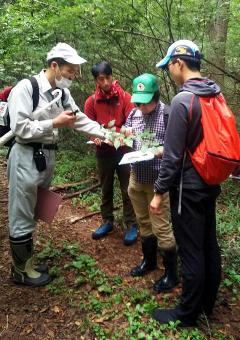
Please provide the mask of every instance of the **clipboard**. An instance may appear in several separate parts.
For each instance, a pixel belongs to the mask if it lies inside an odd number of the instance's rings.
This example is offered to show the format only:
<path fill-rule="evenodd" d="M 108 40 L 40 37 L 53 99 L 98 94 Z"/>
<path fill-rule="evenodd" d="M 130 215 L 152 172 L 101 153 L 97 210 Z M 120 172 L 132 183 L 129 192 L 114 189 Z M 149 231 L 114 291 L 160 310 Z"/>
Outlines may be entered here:
<path fill-rule="evenodd" d="M 37 220 L 39 219 L 49 224 L 51 224 L 57 212 L 62 199 L 61 195 L 44 188 L 38 187 L 37 200 L 37 201 L 35 209 L 35 219 Z"/>

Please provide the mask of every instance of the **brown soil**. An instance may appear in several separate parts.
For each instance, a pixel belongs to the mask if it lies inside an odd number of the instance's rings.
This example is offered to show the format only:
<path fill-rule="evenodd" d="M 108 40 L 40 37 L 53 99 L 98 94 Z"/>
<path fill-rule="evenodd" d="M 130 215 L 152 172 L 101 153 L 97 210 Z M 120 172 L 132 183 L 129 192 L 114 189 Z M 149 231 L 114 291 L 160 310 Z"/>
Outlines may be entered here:
<path fill-rule="evenodd" d="M 81 312 L 69 305 L 62 294 L 58 295 L 51 294 L 46 287 L 32 289 L 32 288 L 14 285 L 10 279 L 9 271 L 11 263 L 9 251 L 7 224 L 7 197 L 6 164 L 2 158 L 0 163 L 0 204 L 1 208 L 0 223 L 0 252 L 1 256 L 0 269 L 0 338 L 7 339 L 95 339 L 89 331 L 82 337 L 78 327 L 81 322 L 82 316 Z M 130 247 L 123 246 L 123 231 L 118 227 L 107 237 L 99 241 L 93 241 L 90 234 L 100 223 L 99 215 L 78 222 L 74 224 L 69 223 L 71 218 L 87 213 L 84 209 L 72 207 L 71 200 L 65 200 L 60 208 L 56 218 L 51 226 L 40 222 L 37 231 L 37 239 L 36 246 L 37 250 L 41 250 L 48 240 L 52 240 L 56 247 L 65 240 L 72 243 L 79 243 L 83 252 L 89 254 L 97 260 L 98 267 L 111 277 L 115 275 L 121 276 L 125 285 L 151 289 L 153 281 L 159 277 L 163 271 L 161 264 L 160 269 L 139 280 L 133 279 L 129 274 L 129 269 L 140 262 L 141 258 L 140 240 L 134 245 Z M 240 299 L 233 302 L 231 290 L 221 289 L 212 320 L 210 322 L 210 327 L 217 330 L 223 335 L 223 339 L 240 339 Z M 112 327 L 115 331 L 120 327 L 124 327 L 126 320 L 120 316 L 113 321 Z M 171 303 L 179 295 L 181 287 L 168 294 Z M 158 294 L 157 299 L 162 302 L 165 294 Z M 70 288 L 71 286 L 71 273 L 67 278 Z M 62 267 L 66 263 L 62 259 Z M 85 286 L 85 292 L 89 288 Z"/>

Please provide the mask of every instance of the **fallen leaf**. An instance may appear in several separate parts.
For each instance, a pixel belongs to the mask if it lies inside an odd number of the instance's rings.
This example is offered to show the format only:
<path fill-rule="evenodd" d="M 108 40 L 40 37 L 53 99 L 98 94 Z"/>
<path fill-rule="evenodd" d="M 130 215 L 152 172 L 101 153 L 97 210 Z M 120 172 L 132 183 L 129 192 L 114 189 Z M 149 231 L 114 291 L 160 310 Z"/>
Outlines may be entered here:
<path fill-rule="evenodd" d="M 43 308 L 38 312 L 43 313 L 47 311 L 49 307 L 45 307 Z"/>
<path fill-rule="evenodd" d="M 76 222 L 79 218 L 79 216 L 77 217 L 76 215 L 75 217 L 71 217 L 69 220 L 70 223 L 72 224 Z"/>
<path fill-rule="evenodd" d="M 33 324 L 30 324 L 28 325 L 24 328 L 20 334 L 21 336 L 29 334 L 33 331 Z"/>
<path fill-rule="evenodd" d="M 55 306 L 52 308 L 50 309 L 55 313 L 60 313 L 61 309 L 57 306 Z"/>
<path fill-rule="evenodd" d="M 51 338 L 55 338 L 55 336 L 54 332 L 50 330 L 49 332 L 48 330 L 48 336 Z"/>

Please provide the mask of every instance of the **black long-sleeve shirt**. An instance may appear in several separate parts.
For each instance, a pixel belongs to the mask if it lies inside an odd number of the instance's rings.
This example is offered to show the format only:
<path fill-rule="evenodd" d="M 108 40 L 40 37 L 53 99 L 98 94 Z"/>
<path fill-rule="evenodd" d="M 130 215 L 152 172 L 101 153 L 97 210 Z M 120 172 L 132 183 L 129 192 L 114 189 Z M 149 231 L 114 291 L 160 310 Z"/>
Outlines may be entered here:
<path fill-rule="evenodd" d="M 193 153 L 198 144 L 202 141 L 203 135 L 201 120 L 201 109 L 198 96 L 204 96 L 206 97 L 215 96 L 220 93 L 220 88 L 212 81 L 206 78 L 195 78 L 187 81 L 180 90 L 180 91 L 173 99 L 171 105 L 167 129 L 165 134 L 164 151 L 158 178 L 155 183 L 155 192 L 162 194 L 168 191 L 173 187 L 179 186 L 182 169 L 183 167 L 183 175 L 182 180 L 183 188 L 192 189 L 200 189 L 210 187 L 202 179 L 193 166 L 187 150 Z M 186 158 L 183 165 L 183 160 L 185 151 L 186 153 Z M 192 114 L 190 119 L 190 110 Z"/>

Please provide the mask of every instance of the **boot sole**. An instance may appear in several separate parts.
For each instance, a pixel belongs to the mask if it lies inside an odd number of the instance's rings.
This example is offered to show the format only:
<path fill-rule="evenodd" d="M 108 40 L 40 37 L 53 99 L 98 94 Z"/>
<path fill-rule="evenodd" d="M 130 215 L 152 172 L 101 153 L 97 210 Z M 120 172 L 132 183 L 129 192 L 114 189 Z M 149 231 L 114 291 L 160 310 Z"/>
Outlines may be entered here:
<path fill-rule="evenodd" d="M 123 243 L 125 246 L 129 246 L 135 244 L 137 241 L 137 237 L 136 240 L 132 241 L 128 242 L 130 241 L 123 241 Z"/>
<path fill-rule="evenodd" d="M 166 292 L 171 290 L 177 287 L 179 283 L 178 281 L 174 286 L 170 287 L 163 288 L 157 289 L 153 286 L 153 291 L 157 293 Z"/>
<path fill-rule="evenodd" d="M 14 283 L 18 285 L 22 285 L 34 287 L 38 287 L 43 286 L 48 284 L 52 281 L 52 277 L 48 275 L 48 279 L 45 279 L 47 280 L 37 282 L 37 278 L 36 281 L 34 282 L 33 282 L 29 280 L 28 282 L 28 278 L 22 280 L 19 278 L 14 276 L 16 275 L 20 275 L 18 274 L 14 274 L 12 271 L 11 273 L 11 278 Z"/>
<path fill-rule="evenodd" d="M 150 269 L 140 274 L 132 274 L 130 271 L 130 275 L 133 277 L 140 277 L 144 276 L 149 273 L 156 270 L 158 268 L 156 267 L 152 269 Z"/>
<path fill-rule="evenodd" d="M 18 281 L 12 277 L 12 280 L 15 284 L 20 285 L 32 287 L 39 287 L 44 286 L 48 284 L 52 281 L 52 279 L 50 276 L 49 280 L 42 282 L 38 283 L 26 282 L 27 281 L 22 282 Z"/>
<path fill-rule="evenodd" d="M 105 234 L 101 236 L 98 236 L 92 235 L 92 239 L 97 240 L 101 239 L 105 237 L 111 233 L 112 233 L 113 230 L 110 231 Z"/>

